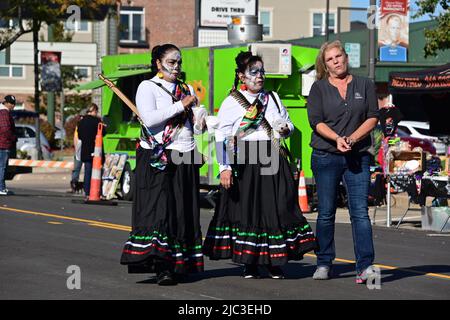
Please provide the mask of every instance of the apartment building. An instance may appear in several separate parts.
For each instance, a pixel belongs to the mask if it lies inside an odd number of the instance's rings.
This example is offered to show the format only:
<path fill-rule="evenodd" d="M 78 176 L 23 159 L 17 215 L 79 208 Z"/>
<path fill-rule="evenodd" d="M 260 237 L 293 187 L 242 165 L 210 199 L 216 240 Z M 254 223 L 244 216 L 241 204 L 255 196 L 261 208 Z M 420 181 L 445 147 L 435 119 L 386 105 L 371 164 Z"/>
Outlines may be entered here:
<path fill-rule="evenodd" d="M 103 16 L 98 20 L 89 21 L 81 19 L 64 21 L 64 31 L 72 33 L 72 40 L 68 42 L 57 42 L 49 41 L 49 33 L 48 26 L 43 24 L 38 34 L 38 51 L 61 51 L 61 64 L 74 67 L 80 76 L 80 83 L 91 81 L 97 73 L 101 72 L 100 62 L 101 56 L 117 53 L 117 42 L 114 37 L 117 33 L 117 16 Z M 17 97 L 16 109 L 35 110 L 31 100 L 34 95 L 34 74 L 33 41 L 32 33 L 26 33 L 16 40 L 8 49 L 0 51 L 0 95 L 13 94 Z M 14 28 L 16 21 L 0 21 L 0 28 Z"/>

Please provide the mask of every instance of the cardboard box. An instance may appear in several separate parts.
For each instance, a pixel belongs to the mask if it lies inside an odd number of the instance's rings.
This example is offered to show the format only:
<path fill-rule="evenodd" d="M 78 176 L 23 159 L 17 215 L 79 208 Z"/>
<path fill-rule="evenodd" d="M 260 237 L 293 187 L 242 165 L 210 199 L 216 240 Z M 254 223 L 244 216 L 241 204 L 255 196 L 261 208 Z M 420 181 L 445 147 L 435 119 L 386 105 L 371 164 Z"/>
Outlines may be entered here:
<path fill-rule="evenodd" d="M 400 152 L 392 152 L 393 158 L 394 159 L 389 162 L 389 173 L 391 174 L 395 173 L 394 168 L 398 168 L 402 167 L 405 163 L 411 160 L 417 160 L 419 163 L 419 167 L 417 171 L 423 171 L 425 168 L 425 157 L 423 152 L 411 151 L 402 151 Z"/>

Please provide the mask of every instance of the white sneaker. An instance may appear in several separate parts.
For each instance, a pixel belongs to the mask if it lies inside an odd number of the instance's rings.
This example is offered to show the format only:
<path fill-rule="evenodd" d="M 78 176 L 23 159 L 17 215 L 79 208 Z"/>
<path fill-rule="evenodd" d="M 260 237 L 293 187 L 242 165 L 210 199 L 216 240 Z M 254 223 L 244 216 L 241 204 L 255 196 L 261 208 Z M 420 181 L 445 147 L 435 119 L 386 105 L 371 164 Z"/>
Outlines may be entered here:
<path fill-rule="evenodd" d="M 371 265 L 365 269 L 361 272 L 357 273 L 356 278 L 356 283 L 359 284 L 365 284 L 369 278 L 374 277 L 376 274 L 376 272 L 373 265 Z"/>
<path fill-rule="evenodd" d="M 0 195 L 8 195 L 9 193 L 10 192 L 6 189 L 2 190 L 0 190 Z"/>
<path fill-rule="evenodd" d="M 330 279 L 332 275 L 331 272 L 331 268 L 328 266 L 318 266 L 313 276 L 313 279 L 316 280 L 326 280 Z"/>

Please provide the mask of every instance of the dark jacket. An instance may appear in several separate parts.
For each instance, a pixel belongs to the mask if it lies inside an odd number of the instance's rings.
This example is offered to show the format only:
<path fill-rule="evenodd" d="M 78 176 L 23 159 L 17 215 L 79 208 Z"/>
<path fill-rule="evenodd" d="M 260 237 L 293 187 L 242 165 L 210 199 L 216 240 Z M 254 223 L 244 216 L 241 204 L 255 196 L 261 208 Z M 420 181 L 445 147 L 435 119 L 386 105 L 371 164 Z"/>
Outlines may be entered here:
<path fill-rule="evenodd" d="M 85 115 L 78 125 L 78 138 L 82 141 L 81 148 L 81 161 L 84 162 L 93 161 L 93 154 L 95 146 L 95 138 L 97 133 L 98 125 L 101 121 L 98 117 L 93 116 L 89 115 Z"/>
<path fill-rule="evenodd" d="M 9 110 L 0 103 L 0 149 L 5 150 L 9 150 L 14 148 L 17 140 L 15 133 L 15 126 L 14 121 Z"/>

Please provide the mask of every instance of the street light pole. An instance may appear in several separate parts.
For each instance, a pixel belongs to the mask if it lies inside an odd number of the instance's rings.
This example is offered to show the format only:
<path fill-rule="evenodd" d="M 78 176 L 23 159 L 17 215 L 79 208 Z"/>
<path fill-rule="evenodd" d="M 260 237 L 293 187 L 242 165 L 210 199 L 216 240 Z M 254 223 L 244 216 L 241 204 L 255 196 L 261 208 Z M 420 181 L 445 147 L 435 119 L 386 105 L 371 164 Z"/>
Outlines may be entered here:
<path fill-rule="evenodd" d="M 329 7 L 330 5 L 329 0 L 327 0 L 326 3 L 326 9 L 325 26 L 325 34 L 326 42 L 328 42 L 329 38 Z"/>

